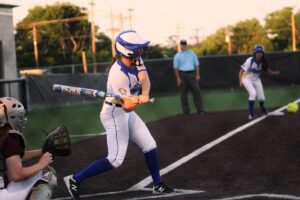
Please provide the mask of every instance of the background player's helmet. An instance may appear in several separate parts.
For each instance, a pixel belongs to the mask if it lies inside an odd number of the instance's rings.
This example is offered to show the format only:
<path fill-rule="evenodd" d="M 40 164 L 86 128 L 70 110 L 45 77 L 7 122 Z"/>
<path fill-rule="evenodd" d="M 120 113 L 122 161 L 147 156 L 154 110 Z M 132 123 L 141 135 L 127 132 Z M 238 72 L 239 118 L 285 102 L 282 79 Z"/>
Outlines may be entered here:
<path fill-rule="evenodd" d="M 259 52 L 264 53 L 264 46 L 259 44 L 257 46 L 256 44 L 253 50 L 253 54 L 258 53 Z"/>
<path fill-rule="evenodd" d="M 7 97 L 4 97 L 0 98 L 0 127 L 2 127 L 6 124 L 7 124 L 13 129 L 18 131 L 22 133 L 24 131 L 25 127 L 25 123 L 27 119 L 25 117 L 25 113 L 26 113 L 23 105 L 17 100 L 13 98 Z"/>
<path fill-rule="evenodd" d="M 130 30 L 122 32 L 117 36 L 115 46 L 116 54 L 119 56 L 123 56 L 127 58 L 138 58 L 141 56 L 141 52 L 140 49 L 147 47 L 150 42 L 151 41 L 144 40 L 136 31 L 132 30 Z"/>

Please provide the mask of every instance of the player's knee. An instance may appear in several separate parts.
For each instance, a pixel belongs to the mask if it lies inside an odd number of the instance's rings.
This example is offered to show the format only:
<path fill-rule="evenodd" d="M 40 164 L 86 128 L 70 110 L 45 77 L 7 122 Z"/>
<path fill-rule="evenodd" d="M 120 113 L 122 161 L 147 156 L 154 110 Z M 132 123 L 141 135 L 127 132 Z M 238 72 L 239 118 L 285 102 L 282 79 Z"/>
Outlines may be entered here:
<path fill-rule="evenodd" d="M 115 168 L 117 168 L 121 166 L 124 160 L 124 157 L 122 156 L 117 156 L 113 157 L 109 156 L 107 158 L 112 166 Z"/>
<path fill-rule="evenodd" d="M 142 150 L 144 152 L 148 152 L 158 147 L 157 146 L 157 145 L 154 139 L 150 140 L 147 144 L 147 145 L 144 146 Z"/>
<path fill-rule="evenodd" d="M 29 200 L 50 200 L 52 196 L 53 190 L 53 188 L 47 183 L 42 183 L 37 185 L 32 188 L 30 193 Z"/>
<path fill-rule="evenodd" d="M 255 100 L 256 99 L 256 95 L 257 95 L 256 91 L 253 91 L 249 92 L 249 100 Z"/>

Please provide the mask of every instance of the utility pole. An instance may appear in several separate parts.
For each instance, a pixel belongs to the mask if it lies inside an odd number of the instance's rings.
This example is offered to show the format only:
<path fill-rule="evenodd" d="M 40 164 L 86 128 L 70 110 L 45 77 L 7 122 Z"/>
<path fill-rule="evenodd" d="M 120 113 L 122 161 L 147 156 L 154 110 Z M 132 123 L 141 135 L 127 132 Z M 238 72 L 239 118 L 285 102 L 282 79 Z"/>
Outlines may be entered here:
<path fill-rule="evenodd" d="M 194 29 L 195 33 L 194 40 L 195 38 L 196 45 L 199 45 L 200 41 L 199 36 L 199 30 L 201 29 L 198 28 L 196 28 Z"/>
<path fill-rule="evenodd" d="M 297 51 L 296 42 L 296 28 L 295 19 L 295 15 L 294 10 L 296 9 L 293 9 L 292 12 L 291 17 L 292 33 L 292 51 Z"/>
<path fill-rule="evenodd" d="M 124 29 L 124 18 L 121 12 L 120 11 L 119 17 L 120 27 L 121 31 L 125 30 Z"/>
<path fill-rule="evenodd" d="M 128 8 L 129 16 L 128 15 L 129 22 L 129 26 L 131 30 L 133 28 L 132 23 L 132 12 L 135 10 L 131 8 Z"/>
<path fill-rule="evenodd" d="M 110 10 L 110 15 L 111 25 L 110 29 L 107 30 L 111 32 L 111 43 L 112 53 L 112 57 L 115 57 L 115 45 L 114 47 L 115 41 L 115 33 L 120 30 L 116 28 L 114 28 L 114 17 L 112 11 L 112 7 Z"/>
<path fill-rule="evenodd" d="M 177 50 L 179 53 L 180 49 L 180 45 L 181 33 L 181 29 L 183 29 L 183 28 L 178 21 L 176 28 L 177 32 Z"/>
<path fill-rule="evenodd" d="M 232 46 L 231 37 L 233 34 L 231 31 L 231 27 L 229 26 L 227 26 L 225 32 L 225 41 L 227 44 L 227 49 L 228 55 L 231 55 L 232 53 Z"/>
<path fill-rule="evenodd" d="M 91 4 L 90 2 L 91 7 L 91 11 L 88 13 L 90 13 L 91 25 L 91 30 L 92 46 L 93 62 L 93 72 L 95 73 L 97 72 L 97 68 L 96 53 L 96 46 L 95 35 L 95 31 L 94 14 L 94 5 L 95 5 L 93 1 L 94 0 L 91 0 Z"/>

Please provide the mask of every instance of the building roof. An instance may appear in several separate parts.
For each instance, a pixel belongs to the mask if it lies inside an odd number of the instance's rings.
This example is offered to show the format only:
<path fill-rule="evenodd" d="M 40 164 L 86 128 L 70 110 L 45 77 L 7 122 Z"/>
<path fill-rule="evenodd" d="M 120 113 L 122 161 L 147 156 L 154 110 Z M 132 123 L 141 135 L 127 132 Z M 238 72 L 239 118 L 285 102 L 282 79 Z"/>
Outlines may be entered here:
<path fill-rule="evenodd" d="M 19 7 L 17 5 L 9 4 L 0 3 L 0 8 L 11 8 L 11 9 L 15 7 Z"/>

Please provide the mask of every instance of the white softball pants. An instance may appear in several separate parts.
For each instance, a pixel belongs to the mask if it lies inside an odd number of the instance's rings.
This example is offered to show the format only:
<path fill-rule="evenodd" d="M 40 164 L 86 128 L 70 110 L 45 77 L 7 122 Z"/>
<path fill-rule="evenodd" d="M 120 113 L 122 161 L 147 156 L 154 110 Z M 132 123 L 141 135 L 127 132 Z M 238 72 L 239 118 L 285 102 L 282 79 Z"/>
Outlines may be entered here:
<path fill-rule="evenodd" d="M 108 150 L 108 154 L 107 158 L 110 162 L 113 167 L 116 168 L 120 166 L 123 162 L 125 158 L 127 150 L 129 139 L 138 145 L 141 150 L 146 153 L 157 147 L 156 143 L 148 129 L 145 124 L 141 119 L 134 111 L 127 113 L 121 108 L 105 104 L 103 106 L 100 116 L 101 121 L 106 131 L 107 142 Z"/>
<path fill-rule="evenodd" d="M 42 171 L 40 171 L 40 172 L 31 178 L 27 179 L 27 180 L 15 183 L 16 182 L 10 182 L 7 187 L 7 188 L 0 190 L 0 199 L 3 200 L 24 200 L 27 196 L 33 186 L 42 176 Z"/>
<path fill-rule="evenodd" d="M 252 80 L 252 79 L 245 77 L 243 77 L 242 80 L 244 86 L 248 92 L 249 96 L 249 100 L 255 101 L 256 97 L 257 97 L 259 101 L 265 101 L 265 97 L 263 87 L 260 79 L 259 78 L 257 79 Z"/>

